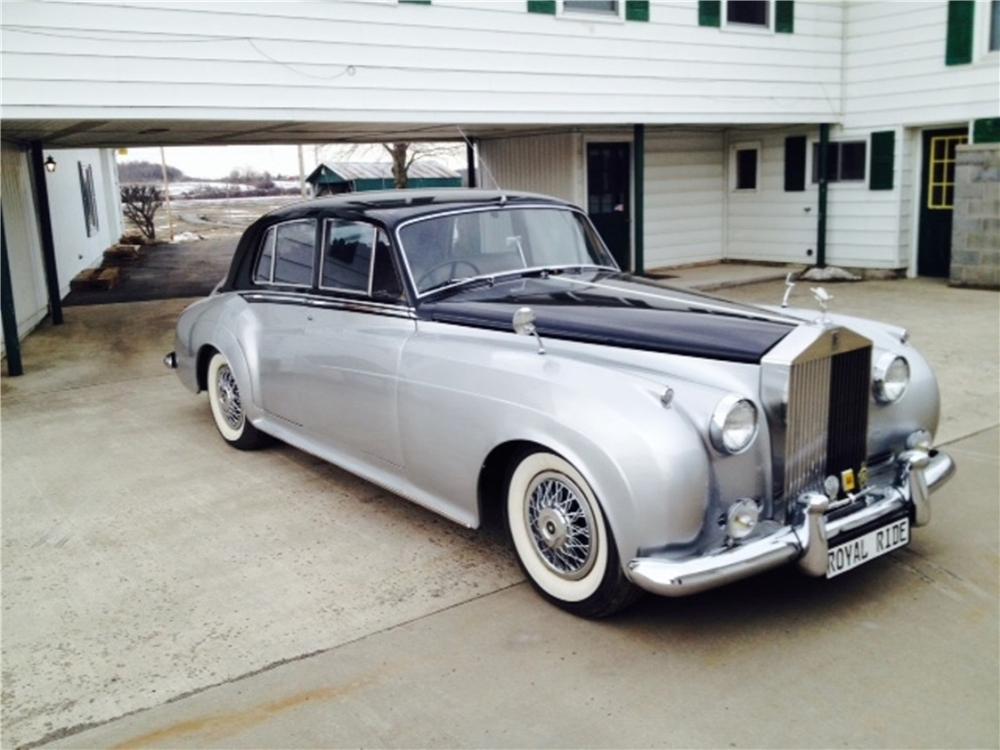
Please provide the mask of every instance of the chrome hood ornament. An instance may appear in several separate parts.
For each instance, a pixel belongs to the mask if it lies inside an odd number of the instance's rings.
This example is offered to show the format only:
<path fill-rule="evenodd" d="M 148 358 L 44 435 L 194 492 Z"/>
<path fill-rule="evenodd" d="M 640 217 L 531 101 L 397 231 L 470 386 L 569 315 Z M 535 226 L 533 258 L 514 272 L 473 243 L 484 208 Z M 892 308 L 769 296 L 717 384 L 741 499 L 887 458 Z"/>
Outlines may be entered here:
<path fill-rule="evenodd" d="M 828 293 L 824 287 L 811 287 L 810 289 L 820 308 L 821 314 L 817 321 L 824 325 L 828 323 L 828 310 L 829 302 L 835 297 Z"/>

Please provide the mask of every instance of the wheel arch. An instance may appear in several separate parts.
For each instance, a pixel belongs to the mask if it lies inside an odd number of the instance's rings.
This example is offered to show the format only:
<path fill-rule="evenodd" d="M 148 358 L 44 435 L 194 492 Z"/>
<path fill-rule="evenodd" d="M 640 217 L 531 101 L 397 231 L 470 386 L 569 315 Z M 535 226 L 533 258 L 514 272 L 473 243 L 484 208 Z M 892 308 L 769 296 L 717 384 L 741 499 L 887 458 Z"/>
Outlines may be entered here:
<path fill-rule="evenodd" d="M 196 368 L 195 368 L 197 383 L 199 391 L 203 391 L 207 390 L 208 386 L 207 380 L 209 364 L 213 355 L 219 351 L 216 347 L 210 344 L 204 344 L 199 349 L 196 356 Z"/>

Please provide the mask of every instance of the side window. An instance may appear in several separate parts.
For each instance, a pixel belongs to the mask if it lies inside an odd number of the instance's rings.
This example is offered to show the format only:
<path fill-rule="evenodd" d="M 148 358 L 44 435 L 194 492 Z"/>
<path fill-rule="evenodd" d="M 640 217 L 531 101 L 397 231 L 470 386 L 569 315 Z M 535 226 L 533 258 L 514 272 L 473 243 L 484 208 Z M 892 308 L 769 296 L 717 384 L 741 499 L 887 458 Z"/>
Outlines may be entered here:
<path fill-rule="evenodd" d="M 312 283 L 315 240 L 315 221 L 310 220 L 291 222 L 275 226 L 273 283 L 279 284 L 310 287 Z"/>
<path fill-rule="evenodd" d="M 375 256 L 373 264 L 371 296 L 376 300 L 392 302 L 402 299 L 403 291 L 401 283 L 393 262 L 391 246 L 388 238 L 383 230 L 378 230 Z"/>
<path fill-rule="evenodd" d="M 275 228 L 271 227 L 265 234 L 263 239 L 261 251 L 254 274 L 254 281 L 258 283 L 270 283 L 271 279 Z"/>
<path fill-rule="evenodd" d="M 363 293 L 368 294 L 373 257 L 375 229 L 371 224 L 334 219 L 326 222 L 325 242 L 322 253 L 320 287 L 326 289 Z"/>

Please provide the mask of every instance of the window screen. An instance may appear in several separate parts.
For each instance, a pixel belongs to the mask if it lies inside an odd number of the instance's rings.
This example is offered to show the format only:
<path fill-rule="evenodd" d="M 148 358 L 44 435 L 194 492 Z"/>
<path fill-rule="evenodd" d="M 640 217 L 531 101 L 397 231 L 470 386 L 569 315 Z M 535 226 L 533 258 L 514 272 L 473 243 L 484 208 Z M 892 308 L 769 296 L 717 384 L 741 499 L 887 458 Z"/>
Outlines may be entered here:
<path fill-rule="evenodd" d="M 320 286 L 327 289 L 368 293 L 371 270 L 375 228 L 370 224 L 340 220 L 329 220 L 326 225 L 326 239 L 324 243 Z"/>
<path fill-rule="evenodd" d="M 865 141 L 854 141 L 850 142 L 832 142 L 828 144 L 827 157 L 827 176 L 828 182 L 852 181 L 863 181 L 865 177 L 865 166 L 867 145 Z M 819 183 L 819 143 L 813 143 L 813 154 L 812 183 Z"/>
<path fill-rule="evenodd" d="M 757 165 L 758 153 L 757 149 L 738 149 L 736 152 L 736 171 L 735 188 L 738 190 L 753 190 L 757 188 Z"/>
<path fill-rule="evenodd" d="M 618 0 L 564 0 L 563 6 L 564 12 L 578 12 L 617 15 L 619 14 L 619 4 Z"/>
<path fill-rule="evenodd" d="M 276 226 L 274 250 L 275 255 L 274 264 L 273 283 L 300 286 L 311 286 L 315 241 L 315 223 L 311 221 L 297 221 Z"/>
<path fill-rule="evenodd" d="M 726 5 L 727 11 L 727 23 L 747 24 L 765 26 L 769 26 L 768 12 L 769 0 L 729 0 Z"/>

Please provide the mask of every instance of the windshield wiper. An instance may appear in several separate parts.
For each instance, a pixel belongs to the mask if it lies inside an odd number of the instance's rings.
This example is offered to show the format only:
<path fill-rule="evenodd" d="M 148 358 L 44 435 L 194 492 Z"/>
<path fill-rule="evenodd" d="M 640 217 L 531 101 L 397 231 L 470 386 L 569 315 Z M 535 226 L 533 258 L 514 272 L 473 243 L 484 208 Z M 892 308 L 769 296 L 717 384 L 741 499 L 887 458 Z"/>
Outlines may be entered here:
<path fill-rule="evenodd" d="M 421 294 L 427 294 L 447 287 L 449 290 L 463 288 L 476 284 L 487 284 L 491 286 L 495 283 L 493 276 L 473 276 L 475 277 L 452 278 L 430 287 L 421 291 Z"/>

